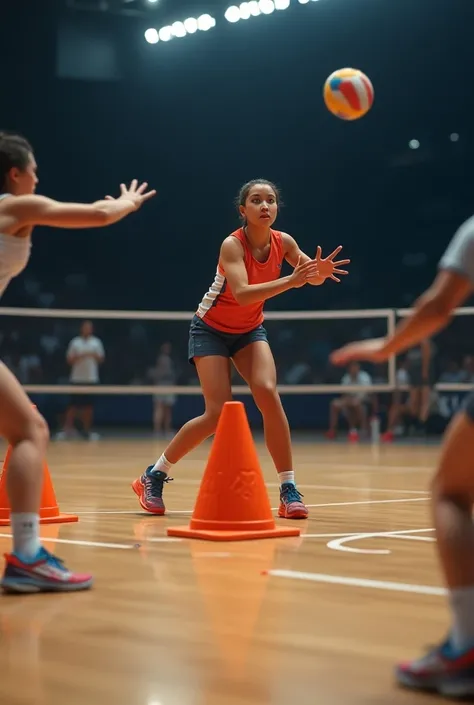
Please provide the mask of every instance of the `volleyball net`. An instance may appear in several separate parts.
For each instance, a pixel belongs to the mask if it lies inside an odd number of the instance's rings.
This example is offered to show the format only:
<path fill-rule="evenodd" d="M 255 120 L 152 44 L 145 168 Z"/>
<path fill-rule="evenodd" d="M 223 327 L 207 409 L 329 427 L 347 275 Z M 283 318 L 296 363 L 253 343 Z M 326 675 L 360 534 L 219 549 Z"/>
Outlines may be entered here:
<path fill-rule="evenodd" d="M 201 393 L 195 368 L 189 364 L 187 357 L 188 329 L 194 312 L 156 311 L 79 310 L 1 307 L 2 329 L 0 335 L 0 357 L 19 379 L 35 403 L 56 415 L 70 400 L 72 395 L 90 393 L 94 395 L 103 424 L 135 425 L 148 424 L 153 395 L 172 397 L 179 423 L 202 407 Z M 296 426 L 316 426 L 327 413 L 328 401 L 336 395 L 358 391 L 387 394 L 406 385 L 398 383 L 397 370 L 403 361 L 393 358 L 386 364 L 375 365 L 362 363 L 361 368 L 370 374 L 372 383 L 368 388 L 341 383 L 346 370 L 332 366 L 329 361 L 331 351 L 352 340 L 383 336 L 393 331 L 398 321 L 410 313 L 410 309 L 368 309 L 328 311 L 267 311 L 265 325 L 277 368 L 279 392 L 285 396 L 284 405 L 295 417 Z M 474 306 L 457 309 L 449 327 L 433 340 L 433 388 L 441 394 L 462 395 L 471 389 L 474 373 L 471 369 L 474 352 Z M 71 370 L 66 358 L 70 341 L 79 334 L 82 321 L 92 321 L 95 336 L 101 340 L 105 353 L 104 363 L 100 365 L 100 385 L 78 385 L 70 382 Z M 157 359 L 165 343 L 173 364 L 173 377 L 163 381 L 157 368 Z M 250 404 L 248 387 L 235 370 L 232 377 L 233 393 Z"/>

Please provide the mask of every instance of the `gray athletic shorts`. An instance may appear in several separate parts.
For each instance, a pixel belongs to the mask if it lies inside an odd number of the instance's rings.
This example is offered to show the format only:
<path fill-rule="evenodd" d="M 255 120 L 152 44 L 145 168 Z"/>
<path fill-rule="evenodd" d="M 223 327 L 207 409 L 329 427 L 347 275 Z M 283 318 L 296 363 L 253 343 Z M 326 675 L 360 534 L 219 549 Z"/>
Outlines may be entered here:
<path fill-rule="evenodd" d="M 240 334 L 231 334 L 220 331 L 210 326 L 197 316 L 195 315 L 192 320 L 189 332 L 188 353 L 188 359 L 191 364 L 194 364 L 194 357 L 220 356 L 222 357 L 231 358 L 240 350 L 255 342 L 260 341 L 268 342 L 267 335 L 265 328 L 261 325 L 250 331 Z"/>

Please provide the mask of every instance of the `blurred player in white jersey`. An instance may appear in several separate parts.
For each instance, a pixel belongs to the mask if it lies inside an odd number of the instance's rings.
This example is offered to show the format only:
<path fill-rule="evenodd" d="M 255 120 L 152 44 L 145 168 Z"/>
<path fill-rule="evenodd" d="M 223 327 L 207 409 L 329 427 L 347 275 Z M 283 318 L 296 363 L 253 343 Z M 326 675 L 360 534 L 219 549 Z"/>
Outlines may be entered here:
<path fill-rule="evenodd" d="M 432 501 L 438 551 L 444 576 L 448 589 L 452 620 L 450 632 L 444 642 L 420 659 L 400 664 L 396 670 L 396 677 L 402 685 L 417 689 L 433 690 L 445 696 L 460 697 L 474 697 L 474 529 L 472 515 L 474 500 L 474 392 L 471 392 L 462 411 L 456 414 L 445 433 L 439 464 L 432 483 Z M 400 323 L 392 336 L 352 343 L 333 353 L 330 360 L 335 364 L 344 365 L 353 360 L 385 361 L 392 356 L 420 344 L 447 326 L 454 310 L 474 292 L 474 216 L 459 228 L 439 263 L 439 271 L 432 285 L 416 302 L 411 316 Z"/>
<path fill-rule="evenodd" d="M 41 546 L 39 538 L 39 514 L 43 472 L 43 463 L 49 438 L 47 423 L 33 406 L 15 376 L 0 361 L 0 433 L 13 448 L 7 475 L 7 488 L 11 510 L 13 552 L 6 557 L 6 565 L 1 584 L 4 591 L 22 593 L 45 591 L 70 591 L 86 589 L 92 585 L 92 576 L 69 572 L 61 561 Z M 122 183 L 120 198 L 109 197 L 91 204 L 62 203 L 34 194 L 38 182 L 37 167 L 32 148 L 26 140 L 18 135 L 0 132 L 0 297 L 13 277 L 21 273 L 27 265 L 30 254 L 32 229 L 39 225 L 71 229 L 101 227 L 117 222 L 136 210 L 156 192 L 147 190 L 147 184 L 138 185 L 135 179 L 128 189 Z"/>

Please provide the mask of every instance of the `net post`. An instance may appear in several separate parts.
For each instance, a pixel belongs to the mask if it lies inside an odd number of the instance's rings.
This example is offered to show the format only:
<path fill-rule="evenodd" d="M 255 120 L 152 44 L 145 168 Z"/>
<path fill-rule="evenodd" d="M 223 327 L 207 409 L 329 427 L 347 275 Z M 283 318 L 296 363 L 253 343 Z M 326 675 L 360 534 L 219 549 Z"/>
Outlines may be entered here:
<path fill-rule="evenodd" d="M 388 364 L 388 382 L 394 390 L 396 387 L 396 355 L 392 355 L 389 359 Z M 396 326 L 396 310 L 392 309 L 388 314 L 387 319 L 387 331 L 389 338 L 394 334 Z"/>

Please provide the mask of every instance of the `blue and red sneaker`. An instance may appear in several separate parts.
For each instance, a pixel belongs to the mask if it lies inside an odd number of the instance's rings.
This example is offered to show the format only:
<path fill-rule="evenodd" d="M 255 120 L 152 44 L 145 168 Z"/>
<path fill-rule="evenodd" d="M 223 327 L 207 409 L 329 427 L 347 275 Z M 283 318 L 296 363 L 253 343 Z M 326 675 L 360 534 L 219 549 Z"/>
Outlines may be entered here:
<path fill-rule="evenodd" d="M 281 485 L 280 492 L 280 503 L 278 511 L 278 515 L 280 518 L 291 519 L 306 519 L 308 516 L 308 509 L 302 501 L 302 496 L 293 483 L 289 482 Z"/>
<path fill-rule="evenodd" d="M 395 674 L 399 684 L 405 687 L 420 690 L 432 691 L 446 697 L 457 698 L 474 697 L 474 647 L 462 652 L 456 652 L 448 639 L 441 645 L 435 648 L 422 658 L 409 662 L 402 663 L 397 666 Z"/>
<path fill-rule="evenodd" d="M 92 586 L 93 580 L 92 576 L 88 574 L 76 574 L 71 572 L 66 568 L 61 560 L 42 547 L 34 560 L 26 562 L 15 553 L 5 554 L 6 565 L 0 585 L 4 592 L 13 593 L 62 592 L 78 591 L 88 589 Z"/>
<path fill-rule="evenodd" d="M 161 471 L 153 471 L 153 466 L 149 466 L 146 470 L 144 474 L 139 477 L 132 483 L 132 487 L 139 500 L 141 507 L 148 512 L 158 515 L 164 515 L 166 511 L 162 496 L 163 492 L 164 484 L 173 480 Z"/>

